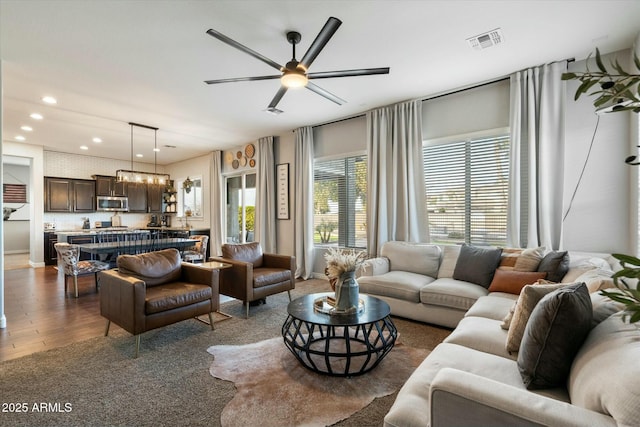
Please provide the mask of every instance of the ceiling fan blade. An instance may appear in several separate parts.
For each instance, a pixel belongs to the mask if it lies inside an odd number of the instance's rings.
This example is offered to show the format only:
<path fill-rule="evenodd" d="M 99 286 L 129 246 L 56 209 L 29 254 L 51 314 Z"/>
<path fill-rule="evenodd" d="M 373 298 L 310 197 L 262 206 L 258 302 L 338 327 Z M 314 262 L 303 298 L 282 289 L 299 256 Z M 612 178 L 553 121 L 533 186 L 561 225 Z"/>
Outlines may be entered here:
<path fill-rule="evenodd" d="M 307 70 L 318 55 L 343 22 L 334 17 L 330 17 L 312 43 L 300 62 L 301 65 Z"/>
<path fill-rule="evenodd" d="M 206 32 L 211 36 L 218 39 L 223 42 L 233 47 L 246 53 L 280 71 L 282 71 L 283 67 L 274 61 L 258 53 L 236 41 L 213 29 L 210 29 Z"/>
<path fill-rule="evenodd" d="M 335 103 L 339 105 L 342 105 L 348 101 L 346 101 L 314 84 L 311 82 L 307 82 L 306 88 L 318 94 Z"/>
<path fill-rule="evenodd" d="M 274 109 L 280 101 L 286 92 L 288 88 L 282 85 L 272 100 L 268 107 L 268 109 Z"/>
<path fill-rule="evenodd" d="M 213 84 L 233 82 L 250 81 L 255 81 L 266 80 L 277 79 L 281 78 L 281 75 L 272 75 L 268 76 L 262 76 L 248 77 L 232 78 L 212 80 L 206 80 L 205 83 L 208 84 Z"/>
<path fill-rule="evenodd" d="M 381 68 L 358 69 L 350 70 L 332 71 L 324 72 L 308 73 L 307 75 L 309 79 L 316 79 L 331 78 L 340 77 L 363 76 L 369 75 L 388 74 L 391 68 L 387 67 L 383 67 Z"/>

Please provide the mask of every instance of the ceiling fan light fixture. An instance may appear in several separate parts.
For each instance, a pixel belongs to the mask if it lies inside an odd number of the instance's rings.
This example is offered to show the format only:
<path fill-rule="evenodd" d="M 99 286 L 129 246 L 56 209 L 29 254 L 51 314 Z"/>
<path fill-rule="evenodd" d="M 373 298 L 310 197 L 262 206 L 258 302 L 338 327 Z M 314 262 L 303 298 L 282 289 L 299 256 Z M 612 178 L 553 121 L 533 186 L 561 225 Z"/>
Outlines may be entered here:
<path fill-rule="evenodd" d="M 294 71 L 285 70 L 284 74 L 282 75 L 281 80 L 282 85 L 288 88 L 297 88 L 306 86 L 308 82 L 308 79 L 306 75 L 302 73 Z"/>

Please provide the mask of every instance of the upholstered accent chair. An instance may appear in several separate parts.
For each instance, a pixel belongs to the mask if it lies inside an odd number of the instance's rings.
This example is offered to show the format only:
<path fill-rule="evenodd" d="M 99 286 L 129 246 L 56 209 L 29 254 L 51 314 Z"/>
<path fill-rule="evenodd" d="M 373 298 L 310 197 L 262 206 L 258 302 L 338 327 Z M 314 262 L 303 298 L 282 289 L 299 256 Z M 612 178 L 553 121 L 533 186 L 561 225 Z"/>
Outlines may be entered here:
<path fill-rule="evenodd" d="M 80 260 L 80 251 L 77 246 L 67 243 L 62 242 L 53 244 L 57 253 L 58 267 L 64 274 L 64 289 L 66 295 L 68 278 L 73 278 L 75 298 L 78 298 L 78 276 L 81 276 L 93 274 L 95 276 L 96 290 L 98 286 L 97 273 L 110 268 L 109 263 L 100 261 L 88 260 Z"/>
<path fill-rule="evenodd" d="M 209 238 L 209 236 L 205 235 L 194 235 L 189 237 L 195 241 L 194 247 L 190 249 L 183 252 L 182 257 L 184 261 L 194 263 L 199 262 L 203 262 L 206 260 L 206 256 Z"/>
<path fill-rule="evenodd" d="M 105 334 L 107 337 L 111 321 L 136 336 L 135 357 L 139 356 L 140 336 L 144 332 L 198 316 L 208 314 L 212 331 L 214 327 L 213 313 L 219 309 L 219 294 L 218 289 L 219 271 L 183 262 L 177 249 L 172 248 L 158 251 L 134 255 L 120 255 L 117 260 L 117 269 L 101 272 L 98 276 L 100 287 L 100 314 L 107 319 Z"/>
<path fill-rule="evenodd" d="M 290 290 L 295 289 L 295 257 L 292 256 L 264 253 L 259 242 L 253 242 L 244 244 L 222 244 L 222 257 L 210 257 L 211 260 L 227 263 L 233 267 L 221 270 L 220 281 L 220 293 L 243 301 L 246 307 L 246 317 L 249 318 L 249 308 L 251 302 L 264 299 L 268 296 L 287 291 L 290 301 L 291 297 Z"/>

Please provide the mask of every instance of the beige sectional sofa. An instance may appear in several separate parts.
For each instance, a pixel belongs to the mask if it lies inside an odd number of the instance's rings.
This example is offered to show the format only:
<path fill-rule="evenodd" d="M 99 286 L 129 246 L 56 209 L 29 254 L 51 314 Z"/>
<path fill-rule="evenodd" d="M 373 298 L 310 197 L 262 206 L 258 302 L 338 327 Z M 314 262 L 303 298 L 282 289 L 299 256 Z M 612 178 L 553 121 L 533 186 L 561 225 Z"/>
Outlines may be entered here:
<path fill-rule="evenodd" d="M 386 427 L 424 426 L 634 426 L 640 421 L 640 326 L 623 322 L 619 306 L 596 292 L 599 288 L 611 286 L 612 282 L 607 276 L 615 268 L 614 259 L 606 254 L 574 253 L 562 280 L 565 284 L 536 284 L 523 287 L 521 292 L 490 292 L 486 287 L 447 277 L 456 263 L 455 256 L 447 260 L 446 248 L 430 245 L 390 242 L 383 247 L 382 257 L 369 261 L 365 274 L 359 278 L 362 292 L 376 294 L 390 303 L 394 314 L 455 328 L 443 343 L 439 344 L 413 373 L 401 389 L 384 422 Z M 576 295 L 583 304 L 581 310 L 590 317 L 567 315 L 570 306 L 558 305 L 551 315 L 546 311 L 556 301 L 563 301 L 562 295 Z M 583 334 L 568 353 L 550 351 L 559 341 L 570 341 L 580 328 L 572 329 L 575 324 L 582 323 Z M 547 363 L 552 369 L 564 364 L 566 369 L 553 386 L 545 386 Z M 539 345 L 540 354 L 532 354 L 536 364 L 527 366 L 527 358 L 531 359 L 530 348 Z M 441 257 L 434 277 L 433 265 L 437 253 Z M 540 328 L 541 319 L 550 322 L 549 329 Z M 556 344 L 547 346 L 547 337 L 556 337 Z M 417 285 L 401 286 L 415 279 L 420 279 Z M 565 313 L 564 323 L 553 325 Z M 517 351 L 506 350 L 515 341 Z M 409 269 L 406 276 L 396 268 Z M 443 321 L 437 315 L 445 313 Z"/>

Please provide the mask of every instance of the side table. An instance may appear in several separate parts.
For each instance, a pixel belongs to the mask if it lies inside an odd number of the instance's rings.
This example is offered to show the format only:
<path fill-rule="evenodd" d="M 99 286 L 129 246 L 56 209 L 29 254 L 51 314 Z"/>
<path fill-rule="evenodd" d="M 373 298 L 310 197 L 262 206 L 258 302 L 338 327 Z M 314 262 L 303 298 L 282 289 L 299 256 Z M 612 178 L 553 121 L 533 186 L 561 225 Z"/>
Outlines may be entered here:
<path fill-rule="evenodd" d="M 220 270 L 233 267 L 231 264 L 215 261 L 209 261 L 205 262 L 192 264 L 202 268 L 213 270 L 215 269 Z M 211 325 L 210 321 L 203 316 L 200 316 L 195 318 L 201 322 Z M 215 312 L 227 318 L 232 318 L 232 316 L 219 310 Z M 218 295 L 218 301 L 219 299 L 219 293 Z M 225 318 L 221 320 L 226 320 Z"/>
<path fill-rule="evenodd" d="M 394 346 L 397 336 L 397 330 L 390 317 L 390 306 L 385 302 L 372 296 L 360 294 L 364 309 L 358 313 L 346 315 L 329 314 L 317 311 L 314 307 L 314 301 L 334 293 L 318 293 L 303 296 L 290 302 L 287 309 L 288 316 L 282 327 L 282 334 L 285 344 L 302 365 L 315 372 L 332 376 L 348 377 L 362 375 L 374 369 Z"/>

